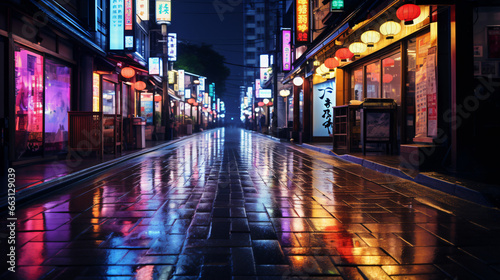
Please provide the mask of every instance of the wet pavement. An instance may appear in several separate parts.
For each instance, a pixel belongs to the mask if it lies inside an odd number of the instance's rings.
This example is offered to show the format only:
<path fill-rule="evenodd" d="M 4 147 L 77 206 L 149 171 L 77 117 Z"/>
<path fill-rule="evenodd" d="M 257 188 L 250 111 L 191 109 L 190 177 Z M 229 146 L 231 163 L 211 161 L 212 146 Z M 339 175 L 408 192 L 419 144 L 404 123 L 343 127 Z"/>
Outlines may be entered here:
<path fill-rule="evenodd" d="M 117 166 L 105 173 L 28 205 L 20 205 L 16 211 L 16 273 L 5 272 L 0 278 L 7 279 L 309 279 L 500 279 L 500 215 L 498 210 L 477 205 L 397 177 L 384 174 L 320 153 L 276 141 L 252 132 L 236 129 L 218 129 L 194 136 Z M 7 235 L 6 216 L 1 216 L 2 248 Z M 2 252 L 0 263 L 6 264 L 6 253 Z"/>

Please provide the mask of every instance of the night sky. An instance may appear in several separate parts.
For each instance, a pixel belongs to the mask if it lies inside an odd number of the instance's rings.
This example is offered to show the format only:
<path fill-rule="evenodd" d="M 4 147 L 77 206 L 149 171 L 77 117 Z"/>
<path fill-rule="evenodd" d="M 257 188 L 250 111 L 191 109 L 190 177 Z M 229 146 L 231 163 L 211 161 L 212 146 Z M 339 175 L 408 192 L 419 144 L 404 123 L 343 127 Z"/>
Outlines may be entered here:
<path fill-rule="evenodd" d="M 196 0 L 190 1 L 176 0 L 172 0 L 172 22 L 167 32 L 173 32 L 177 33 L 178 40 L 195 44 L 207 44 L 212 45 L 215 50 L 226 58 L 226 62 L 239 65 L 243 65 L 243 1 L 213 0 Z M 239 86 L 242 85 L 243 75 L 243 67 L 226 64 L 230 69 L 231 73 L 226 82 L 227 91 L 225 100 L 227 113 L 232 117 L 239 118 Z M 219 14 L 217 9 L 226 11 Z M 231 6 L 229 2 L 235 3 Z"/>

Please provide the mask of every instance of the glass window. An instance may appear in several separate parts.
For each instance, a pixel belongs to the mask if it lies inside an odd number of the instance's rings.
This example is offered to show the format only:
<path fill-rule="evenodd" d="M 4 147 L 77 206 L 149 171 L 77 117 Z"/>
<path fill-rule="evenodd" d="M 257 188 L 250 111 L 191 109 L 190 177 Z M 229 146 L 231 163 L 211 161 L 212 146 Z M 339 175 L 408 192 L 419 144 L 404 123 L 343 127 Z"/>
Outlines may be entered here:
<path fill-rule="evenodd" d="M 45 152 L 49 154 L 55 154 L 67 151 L 68 135 L 68 111 L 70 111 L 71 74 L 71 69 L 66 66 L 47 59 L 45 67 L 45 138 Z"/>
<path fill-rule="evenodd" d="M 15 96 L 16 100 L 15 111 L 15 155 L 16 159 L 26 157 L 41 156 L 43 144 L 43 107 L 44 103 L 43 94 L 43 57 L 37 54 L 16 46 L 15 53 Z"/>
<path fill-rule="evenodd" d="M 103 113 L 106 114 L 115 114 L 116 110 L 116 100 L 117 96 L 116 91 L 115 84 L 111 82 L 105 80 L 104 79 L 102 83 L 103 99 L 102 101 L 103 105 Z"/>
<path fill-rule="evenodd" d="M 390 98 L 394 99 L 399 106 L 401 103 L 401 55 L 402 54 L 398 53 L 382 60 L 383 71 L 382 82 L 383 80 L 382 93 L 382 98 Z"/>
<path fill-rule="evenodd" d="M 352 85 L 351 94 L 351 99 L 353 100 L 357 100 L 362 101 L 363 99 L 363 70 L 364 69 L 360 68 L 353 71 L 353 75 L 351 75 L 351 87 Z"/>
<path fill-rule="evenodd" d="M 379 61 L 366 65 L 366 98 L 379 98 L 380 96 L 379 90 L 380 88 L 380 63 Z"/>

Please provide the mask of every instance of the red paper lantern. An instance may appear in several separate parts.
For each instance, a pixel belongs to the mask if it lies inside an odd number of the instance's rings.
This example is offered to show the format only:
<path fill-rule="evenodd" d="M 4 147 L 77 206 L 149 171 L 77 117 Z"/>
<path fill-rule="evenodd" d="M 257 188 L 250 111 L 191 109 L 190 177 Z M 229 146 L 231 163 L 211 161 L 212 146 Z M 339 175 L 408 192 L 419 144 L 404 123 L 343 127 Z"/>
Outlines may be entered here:
<path fill-rule="evenodd" d="M 337 59 L 333 58 L 329 58 L 327 59 L 326 59 L 325 63 L 324 63 L 327 68 L 332 69 L 333 69 L 339 66 L 339 63 Z"/>
<path fill-rule="evenodd" d="M 258 102 L 258 106 L 261 107 L 265 105 L 264 102 Z"/>
<path fill-rule="evenodd" d="M 187 103 L 189 104 L 193 104 L 195 101 L 195 99 L 193 98 L 189 98 L 191 99 L 188 99 Z"/>
<path fill-rule="evenodd" d="M 270 102 L 266 105 L 269 107 L 273 105 L 273 102 Z"/>
<path fill-rule="evenodd" d="M 162 96 L 157 94 L 155 94 L 154 99 L 155 102 L 160 102 L 162 100 Z"/>
<path fill-rule="evenodd" d="M 412 4 L 405 4 L 398 9 L 396 13 L 398 19 L 403 20 L 405 25 L 409 25 L 413 24 L 413 20 L 420 16 L 421 11 L 419 6 Z"/>
<path fill-rule="evenodd" d="M 193 105 L 194 106 L 198 106 L 200 104 L 198 102 L 194 102 Z"/>
<path fill-rule="evenodd" d="M 395 62 L 393 59 L 389 58 L 385 59 L 383 61 L 383 67 L 390 67 L 394 66 Z"/>
<path fill-rule="evenodd" d="M 133 68 L 129 67 L 125 67 L 121 69 L 121 75 L 125 78 L 131 78 L 135 76 L 135 70 Z"/>
<path fill-rule="evenodd" d="M 384 74 L 383 77 L 383 83 L 389 83 L 393 80 L 393 76 L 390 74 Z"/>
<path fill-rule="evenodd" d="M 135 89 L 141 91 L 145 89 L 146 87 L 146 83 L 142 81 L 137 81 L 135 84 Z"/>
<path fill-rule="evenodd" d="M 355 55 L 347 48 L 342 48 L 338 50 L 337 50 L 335 55 L 340 59 L 344 62 L 353 57 Z"/>

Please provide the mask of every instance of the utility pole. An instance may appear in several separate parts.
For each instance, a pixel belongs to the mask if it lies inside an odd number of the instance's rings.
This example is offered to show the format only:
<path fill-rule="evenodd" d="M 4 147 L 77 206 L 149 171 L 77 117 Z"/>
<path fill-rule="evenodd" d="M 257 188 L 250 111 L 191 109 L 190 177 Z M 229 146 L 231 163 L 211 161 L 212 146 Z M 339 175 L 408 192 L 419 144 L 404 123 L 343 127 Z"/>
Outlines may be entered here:
<path fill-rule="evenodd" d="M 168 55 L 168 41 L 167 24 L 161 24 L 161 33 L 163 37 L 163 96 L 163 105 L 164 111 L 163 109 L 164 114 L 163 118 L 165 122 L 165 140 L 172 140 L 171 116 L 170 103 L 170 97 L 168 93 L 169 86 L 168 75 L 169 70 Z"/>

